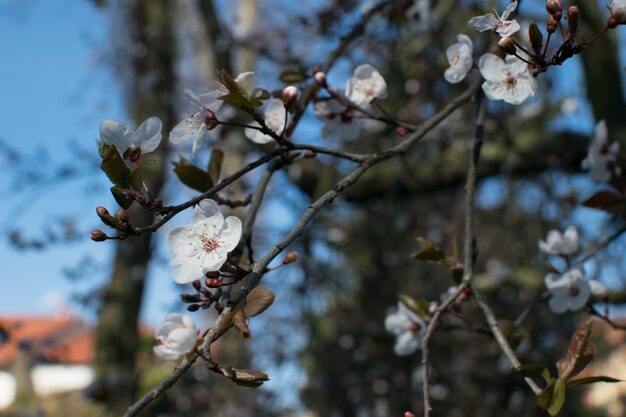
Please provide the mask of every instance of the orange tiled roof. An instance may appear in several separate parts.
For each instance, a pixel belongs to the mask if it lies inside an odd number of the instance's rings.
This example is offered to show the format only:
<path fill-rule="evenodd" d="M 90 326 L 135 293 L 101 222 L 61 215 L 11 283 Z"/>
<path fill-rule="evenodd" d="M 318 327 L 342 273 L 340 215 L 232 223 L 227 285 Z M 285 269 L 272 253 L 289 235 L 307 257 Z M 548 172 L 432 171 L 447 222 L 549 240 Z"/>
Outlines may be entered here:
<path fill-rule="evenodd" d="M 21 348 L 28 351 L 37 361 L 44 362 L 77 364 L 84 363 L 91 363 L 93 358 L 94 342 L 92 333 L 79 319 L 68 316 L 0 316 L 0 367 L 6 367 L 16 356 Z"/>

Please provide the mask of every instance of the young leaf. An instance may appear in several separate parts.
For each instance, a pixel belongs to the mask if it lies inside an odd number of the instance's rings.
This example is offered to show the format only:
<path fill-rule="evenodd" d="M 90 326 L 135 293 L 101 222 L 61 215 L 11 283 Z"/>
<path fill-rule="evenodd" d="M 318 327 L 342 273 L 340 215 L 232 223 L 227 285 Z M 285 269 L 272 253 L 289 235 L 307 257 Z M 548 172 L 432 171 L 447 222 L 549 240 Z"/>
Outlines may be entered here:
<path fill-rule="evenodd" d="M 114 198 L 120 207 L 124 209 L 127 209 L 133 204 L 134 200 L 126 194 L 126 192 L 121 187 L 113 186 L 110 190 Z"/>
<path fill-rule="evenodd" d="M 232 318 L 232 322 L 235 327 L 241 332 L 244 338 L 250 338 L 251 336 L 250 330 L 247 324 L 245 315 L 243 309 L 239 308 L 234 310 L 234 314 Z"/>
<path fill-rule="evenodd" d="M 515 370 L 520 371 L 542 378 L 548 385 L 552 379 L 549 370 L 546 366 L 541 365 L 527 364 L 523 364 Z"/>
<path fill-rule="evenodd" d="M 179 161 L 174 163 L 174 168 L 173 170 L 182 183 L 195 190 L 201 192 L 205 192 L 214 186 L 213 181 L 209 174 L 182 157 L 181 156 Z"/>
<path fill-rule="evenodd" d="M 592 323 L 590 319 L 581 324 L 572 337 L 565 356 L 558 360 L 556 364 L 559 377 L 564 380 L 570 377 L 577 366 L 579 362 L 581 362 L 583 357 L 587 350 L 587 346 L 591 330 Z"/>
<path fill-rule="evenodd" d="M 100 167 L 114 185 L 123 188 L 128 188 L 130 184 L 129 185 L 130 170 L 122 158 L 117 149 L 114 145 L 104 145 L 102 148 L 102 161 Z"/>
<path fill-rule="evenodd" d="M 417 242 L 419 246 L 419 250 L 412 255 L 413 258 L 424 262 L 431 262 L 443 264 L 446 264 L 446 254 L 442 250 L 435 246 L 427 240 L 421 237 L 417 237 Z"/>
<path fill-rule="evenodd" d="M 619 211 L 623 208 L 624 204 L 624 197 L 620 194 L 608 191 L 600 191 L 595 194 L 586 200 L 581 203 L 584 206 L 604 211 L 611 213 L 615 213 Z"/>
<path fill-rule="evenodd" d="M 262 286 L 258 286 L 253 288 L 247 296 L 245 305 L 243 309 L 244 314 L 246 318 L 255 316 L 259 314 L 265 310 L 274 302 L 275 296 L 267 287 Z"/>
<path fill-rule="evenodd" d="M 223 101 L 233 106 L 234 107 L 244 111 L 251 114 L 254 113 L 255 106 L 254 105 L 249 98 L 239 94 L 230 93 L 232 94 L 225 95 L 218 98 L 218 99 Z"/>
<path fill-rule="evenodd" d="M 531 45 L 535 54 L 539 55 L 542 53 L 543 41 L 543 35 L 539 28 L 537 24 L 533 21 L 529 26 L 528 32 Z"/>
<path fill-rule="evenodd" d="M 399 294 L 399 300 L 408 308 L 412 311 L 419 316 L 424 317 L 427 315 L 428 307 L 428 301 L 424 300 L 416 300 L 410 296 L 405 294 Z"/>
<path fill-rule="evenodd" d="M 269 377 L 267 374 L 253 370 L 228 367 L 223 374 L 232 380 L 232 381 L 241 386 L 248 387 L 256 387 L 261 386 L 264 381 L 268 381 Z"/>
<path fill-rule="evenodd" d="M 217 184 L 219 181 L 222 166 L 224 158 L 224 152 L 220 149 L 212 149 L 211 156 L 208 168 L 208 173 L 211 180 L 213 184 Z"/>
<path fill-rule="evenodd" d="M 547 409 L 548 413 L 552 416 L 556 416 L 562 407 L 564 403 L 565 399 L 565 383 L 563 379 L 557 378 L 555 383 L 550 403 Z"/>
<path fill-rule="evenodd" d="M 581 385 L 597 383 L 602 382 L 607 383 L 611 383 L 624 382 L 618 379 L 606 376 L 591 376 L 589 377 L 585 377 L 577 379 L 570 380 L 565 383 L 567 388 L 576 386 Z"/>
<path fill-rule="evenodd" d="M 550 380 L 544 389 L 538 394 L 537 399 L 537 404 L 541 409 L 546 409 L 551 405 L 554 387 L 556 383 L 556 379 L 550 379 Z"/>
<path fill-rule="evenodd" d="M 283 83 L 288 84 L 293 84 L 298 83 L 303 81 L 307 78 L 306 74 L 306 70 L 289 70 L 283 71 L 280 75 L 280 79 Z"/>

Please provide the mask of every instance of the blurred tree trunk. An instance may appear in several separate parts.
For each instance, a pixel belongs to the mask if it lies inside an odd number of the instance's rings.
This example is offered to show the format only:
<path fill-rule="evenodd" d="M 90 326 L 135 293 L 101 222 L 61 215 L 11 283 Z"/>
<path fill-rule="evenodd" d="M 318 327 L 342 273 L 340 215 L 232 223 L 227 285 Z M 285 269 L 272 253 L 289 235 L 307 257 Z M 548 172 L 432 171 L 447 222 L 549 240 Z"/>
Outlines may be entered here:
<path fill-rule="evenodd" d="M 174 120 L 173 96 L 176 84 L 175 69 L 176 45 L 172 30 L 172 14 L 170 0 L 131 0 L 121 2 L 120 18 L 126 31 L 125 46 L 130 48 L 130 56 L 121 57 L 122 79 L 128 80 L 125 87 L 128 112 L 137 125 L 150 116 L 158 116 L 163 122 L 164 139 L 158 150 L 150 156 L 157 160 L 149 174 L 148 186 L 153 197 L 160 196 L 166 177 L 168 147 L 167 134 L 172 128 Z M 138 330 L 138 319 L 151 252 L 152 234 L 146 234 L 118 242 L 110 281 L 103 292 L 96 334 L 96 368 L 101 397 L 106 403 L 110 412 L 115 415 L 122 413 L 134 401 L 137 385 L 136 357 L 139 339 Z M 153 222 L 153 216 L 135 205 L 128 211 L 133 225 L 145 225 Z"/>

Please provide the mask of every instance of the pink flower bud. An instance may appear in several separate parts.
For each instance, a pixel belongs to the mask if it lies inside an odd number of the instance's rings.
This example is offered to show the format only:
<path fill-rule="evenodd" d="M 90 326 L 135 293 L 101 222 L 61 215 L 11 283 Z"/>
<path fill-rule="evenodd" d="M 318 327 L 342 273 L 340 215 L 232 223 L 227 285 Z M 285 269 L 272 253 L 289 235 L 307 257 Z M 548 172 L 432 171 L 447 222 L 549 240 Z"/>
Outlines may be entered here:
<path fill-rule="evenodd" d="M 515 45 L 513 40 L 509 37 L 504 37 L 499 40 L 498 44 L 499 48 L 503 50 L 506 53 L 510 55 L 515 55 L 517 49 Z"/>
<path fill-rule="evenodd" d="M 103 232 L 100 230 L 97 229 L 90 232 L 90 238 L 94 241 L 99 242 L 107 240 L 108 236 Z"/>
<path fill-rule="evenodd" d="M 286 109 L 290 108 L 296 100 L 298 96 L 298 91 L 296 87 L 294 86 L 289 86 L 285 88 L 284 88 L 282 92 L 282 98 L 283 104 Z"/>
<path fill-rule="evenodd" d="M 314 78 L 317 84 L 323 87 L 326 87 L 327 85 L 326 73 L 322 71 L 318 71 L 314 74 Z"/>
<path fill-rule="evenodd" d="M 570 35 L 570 37 L 573 37 L 576 30 L 577 29 L 578 21 L 580 13 L 578 6 L 571 6 L 567 8 L 568 28 Z"/>
<path fill-rule="evenodd" d="M 548 12 L 555 20 L 559 20 L 562 16 L 562 6 L 561 1 L 557 0 L 547 0 L 545 5 L 546 9 Z"/>
<path fill-rule="evenodd" d="M 409 130 L 405 127 L 399 126 L 401 127 L 396 128 L 396 133 L 399 137 L 403 137 L 407 135 L 409 132 Z"/>
<path fill-rule="evenodd" d="M 205 285 L 210 288 L 217 288 L 221 287 L 222 283 L 220 279 L 216 278 L 205 278 Z"/>
<path fill-rule="evenodd" d="M 296 261 L 298 256 L 298 253 L 294 251 L 293 251 L 291 252 L 290 252 L 284 257 L 282 262 L 283 264 L 287 264 L 292 263 Z"/>
<path fill-rule="evenodd" d="M 108 216 L 110 216 L 110 214 L 106 208 L 101 206 L 97 206 L 99 207 L 96 207 L 96 212 L 99 217 Z"/>
<path fill-rule="evenodd" d="M 609 6 L 610 11 L 612 16 L 618 24 L 626 24 L 626 2 L 617 0 L 613 0 Z"/>
<path fill-rule="evenodd" d="M 553 16 L 548 16 L 546 24 L 546 29 L 549 34 L 555 33 L 558 27 L 558 23 Z"/>

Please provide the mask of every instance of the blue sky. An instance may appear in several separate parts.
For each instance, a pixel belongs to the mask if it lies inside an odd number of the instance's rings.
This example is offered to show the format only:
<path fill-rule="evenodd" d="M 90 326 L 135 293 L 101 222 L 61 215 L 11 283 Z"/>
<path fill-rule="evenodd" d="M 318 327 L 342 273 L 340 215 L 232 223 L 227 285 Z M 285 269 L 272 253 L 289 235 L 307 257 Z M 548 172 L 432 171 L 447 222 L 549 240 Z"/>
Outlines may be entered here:
<path fill-rule="evenodd" d="M 125 120 L 120 91 L 113 79 L 106 60 L 109 20 L 87 1 L 69 1 L 29 1 L 0 3 L 0 54 L 3 58 L 0 68 L 0 106 L 1 112 L 0 139 L 11 146 L 30 154 L 42 148 L 47 149 L 51 160 L 74 162 L 72 148 L 80 147 L 97 155 L 94 142 L 101 121 L 110 117 Z M 63 273 L 63 268 L 76 268 L 86 255 L 106 266 L 113 244 L 92 242 L 86 237 L 82 240 L 43 251 L 19 251 L 8 245 L 5 236 L 0 240 L 0 258 L 2 262 L 2 276 L 0 280 L 0 314 L 20 313 L 41 314 L 53 312 L 71 294 L 80 293 L 100 283 L 107 273 L 97 273 L 92 278 L 76 281 L 68 280 Z M 14 175 L 5 172 L 0 177 L 0 231 L 4 236 L 16 225 L 24 230 L 27 236 L 37 235 L 37 231 L 63 214 L 75 218 L 79 227 L 86 230 L 100 226 L 94 211 L 96 205 L 112 205 L 105 178 L 97 172 L 89 178 L 81 178 L 52 187 L 31 187 L 22 183 L 17 194 L 14 185 Z M 170 304 L 165 300 L 174 299 L 173 293 L 163 289 L 173 289 L 172 281 L 161 276 L 161 283 L 151 283 L 148 294 L 149 302 L 143 315 L 151 324 L 161 321 Z M 73 304 L 73 311 L 85 313 Z"/>

